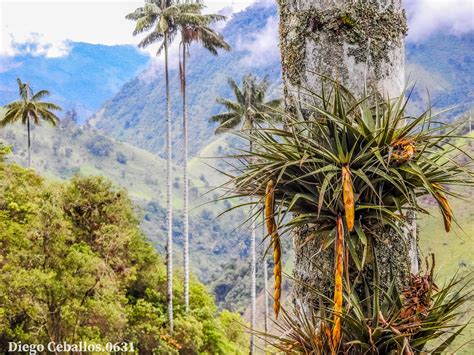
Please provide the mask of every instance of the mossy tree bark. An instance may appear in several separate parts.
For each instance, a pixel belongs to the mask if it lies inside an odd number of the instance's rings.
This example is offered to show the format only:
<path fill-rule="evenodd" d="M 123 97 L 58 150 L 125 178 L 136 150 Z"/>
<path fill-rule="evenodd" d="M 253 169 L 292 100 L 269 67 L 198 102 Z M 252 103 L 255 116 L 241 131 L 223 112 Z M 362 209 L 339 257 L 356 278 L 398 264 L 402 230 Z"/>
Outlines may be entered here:
<path fill-rule="evenodd" d="M 378 93 L 385 97 L 395 97 L 400 95 L 405 84 L 404 69 L 404 40 L 407 30 L 405 14 L 400 0 L 279 0 L 280 30 L 280 45 L 286 109 L 307 119 L 311 119 L 309 111 L 305 109 L 304 103 L 311 99 L 305 93 L 306 88 L 317 93 L 321 92 L 322 76 L 338 81 L 361 98 L 368 94 Z M 333 292 L 334 266 L 334 251 L 331 247 L 321 252 L 322 238 L 310 225 L 294 232 L 295 264 L 294 277 L 303 283 L 296 283 L 294 290 L 294 298 L 304 307 L 314 308 L 314 302 L 304 284 L 315 288 L 330 296 Z M 381 272 L 381 287 L 387 286 L 394 277 L 398 288 L 404 287 L 409 280 L 410 271 L 416 271 L 412 266 L 413 255 L 409 242 L 403 243 L 393 231 L 388 229 L 380 231 L 374 241 L 375 253 Z M 363 271 L 366 279 L 371 279 L 374 267 L 369 264 Z"/>

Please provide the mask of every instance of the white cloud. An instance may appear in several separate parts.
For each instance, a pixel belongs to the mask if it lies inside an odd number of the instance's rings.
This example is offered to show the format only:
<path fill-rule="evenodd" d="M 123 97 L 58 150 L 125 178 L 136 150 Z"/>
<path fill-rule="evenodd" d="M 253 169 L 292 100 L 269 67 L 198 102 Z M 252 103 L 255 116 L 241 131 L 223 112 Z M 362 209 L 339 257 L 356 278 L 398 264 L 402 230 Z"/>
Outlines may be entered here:
<path fill-rule="evenodd" d="M 407 40 L 413 42 L 419 42 L 436 32 L 441 31 L 456 35 L 470 32 L 474 30 L 474 2 L 471 0 L 405 0 L 405 5 L 407 12 L 409 27 L 409 31 Z"/>
<path fill-rule="evenodd" d="M 241 61 L 243 65 L 251 67 L 256 67 L 268 65 L 277 61 L 280 59 L 280 54 L 278 44 L 278 17 L 274 16 L 267 19 L 265 27 L 259 32 L 253 35 L 250 41 L 245 41 L 241 38 L 236 46 L 238 50 L 248 51 L 248 55 Z"/>
<path fill-rule="evenodd" d="M 137 44 L 139 40 L 131 35 L 134 24 L 124 19 L 125 15 L 143 4 L 144 0 L 0 0 L 0 55 L 13 55 L 26 51 L 33 55 L 60 56 L 66 54 L 68 49 L 67 40 L 109 45 L 122 44 Z M 442 30 L 451 33 L 464 33 L 474 30 L 474 2 L 470 0 L 405 0 L 410 26 L 408 41 L 419 41 L 436 31 Z M 217 12 L 224 9 L 227 15 L 240 11 L 257 1 L 255 0 L 205 0 L 208 12 Z M 268 46 L 264 42 L 255 38 L 246 48 L 252 53 L 256 53 L 257 43 Z M 274 0 L 259 0 L 263 4 L 274 4 Z M 151 55 L 155 54 L 156 48 L 152 47 L 146 51 Z M 267 32 L 263 31 L 261 35 L 271 35 L 271 29 L 266 28 Z"/>
<path fill-rule="evenodd" d="M 52 55 L 58 55 L 65 54 L 65 44 L 67 40 L 110 45 L 117 44 L 134 43 L 138 41 L 130 35 L 134 24 L 124 19 L 125 15 L 141 4 L 141 1 L 120 1 L 104 0 L 98 1 L 84 0 L 80 1 L 76 0 L 51 1 L 39 0 L 0 0 L 1 18 L 1 28 L 2 34 L 0 52 L 7 55 L 18 50 L 19 44 L 32 43 L 36 40 L 39 44 L 35 54 Z"/>
<path fill-rule="evenodd" d="M 134 25 L 132 21 L 125 20 L 124 16 L 143 4 L 145 0 L 0 0 L 0 55 L 7 55 L 11 56 L 26 51 L 35 55 L 60 56 L 67 53 L 67 40 L 71 41 L 110 45 L 123 44 L 137 44 L 141 38 L 131 36 Z M 228 6 L 234 12 L 239 11 L 251 4 L 255 0 L 206 0 L 209 12 L 216 12 Z M 152 47 L 146 50 L 150 55 L 154 55 L 157 49 Z"/>
<path fill-rule="evenodd" d="M 68 41 L 62 41 L 62 40 L 54 42 L 46 39 L 44 35 L 37 33 L 30 33 L 29 35 L 24 37 L 19 41 L 16 40 L 14 35 L 10 36 L 11 40 L 7 44 L 5 51 L 9 56 L 12 56 L 20 54 L 28 54 L 34 56 L 44 56 L 50 58 L 63 56 L 69 54 L 69 48 Z"/>

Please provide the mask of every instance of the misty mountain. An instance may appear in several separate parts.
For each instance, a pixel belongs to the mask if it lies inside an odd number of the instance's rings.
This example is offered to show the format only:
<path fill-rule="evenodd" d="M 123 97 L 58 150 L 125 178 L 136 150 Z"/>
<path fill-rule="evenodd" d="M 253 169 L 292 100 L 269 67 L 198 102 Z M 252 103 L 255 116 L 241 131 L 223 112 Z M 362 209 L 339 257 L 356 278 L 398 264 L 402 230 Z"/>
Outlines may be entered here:
<path fill-rule="evenodd" d="M 29 81 L 33 90 L 48 89 L 52 94 L 51 100 L 58 103 L 65 109 L 70 109 L 74 107 L 79 114 L 81 120 L 84 120 L 98 110 L 104 102 L 120 91 L 123 85 L 147 67 L 150 58 L 133 46 L 121 45 L 109 46 L 76 42 L 69 42 L 69 54 L 61 57 L 50 58 L 43 56 L 34 56 L 30 54 L 8 57 L 0 56 L 0 106 L 18 98 L 18 91 L 15 78 L 19 77 L 24 81 Z"/>
<path fill-rule="evenodd" d="M 232 47 L 232 52 L 222 52 L 216 57 L 196 45 L 191 46 L 189 59 L 187 63 L 188 73 L 189 132 L 190 152 L 195 153 L 206 145 L 212 139 L 215 126 L 207 121 L 210 116 L 219 112 L 220 108 L 215 103 L 216 97 L 231 95 L 227 82 L 228 77 L 239 79 L 248 71 L 263 78 L 266 74 L 274 85 L 269 89 L 275 96 L 279 94 L 280 73 L 279 54 L 276 39 L 277 24 L 278 20 L 276 6 L 255 5 L 234 15 L 221 32 Z M 165 140 L 164 130 L 165 94 L 163 67 L 155 65 L 126 84 L 118 94 L 106 103 L 90 122 L 94 127 L 115 137 L 163 156 Z M 170 59 L 175 62 L 171 67 L 171 78 L 173 139 L 176 147 L 180 146 L 180 140 L 182 136 L 180 114 L 181 100 L 176 57 Z M 263 44 L 261 36 L 266 36 Z M 182 158 L 178 152 L 176 158 Z"/>

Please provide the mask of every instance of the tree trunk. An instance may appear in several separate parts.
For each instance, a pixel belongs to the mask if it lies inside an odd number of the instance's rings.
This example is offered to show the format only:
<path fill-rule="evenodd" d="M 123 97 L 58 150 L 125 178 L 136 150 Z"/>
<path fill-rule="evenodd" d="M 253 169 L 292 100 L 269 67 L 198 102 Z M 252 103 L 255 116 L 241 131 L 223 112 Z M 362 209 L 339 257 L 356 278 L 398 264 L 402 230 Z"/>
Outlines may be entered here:
<path fill-rule="evenodd" d="M 321 88 L 321 78 L 318 74 L 338 80 L 353 92 L 363 97 L 366 89 L 369 94 L 375 92 L 392 97 L 399 96 L 405 84 L 404 71 L 404 39 L 407 29 L 405 16 L 401 6 L 401 0 L 361 0 L 357 1 L 337 0 L 279 0 L 280 28 L 280 44 L 286 104 L 293 108 L 298 108 L 298 101 L 303 99 L 301 89 L 306 88 L 318 93 Z"/>
<path fill-rule="evenodd" d="M 256 229 L 255 221 L 252 221 L 251 226 L 251 323 L 252 331 L 251 335 L 250 354 L 254 354 L 255 350 L 255 339 L 254 332 L 252 332 L 256 330 L 256 232 L 255 227 Z"/>
<path fill-rule="evenodd" d="M 369 94 L 377 93 L 385 97 L 395 97 L 401 95 L 404 85 L 404 38 L 407 30 L 405 14 L 400 0 L 368 0 L 364 1 L 322 0 L 279 0 L 280 29 L 280 44 L 286 109 L 305 118 L 310 117 L 304 105 L 310 99 L 304 95 L 306 88 L 319 94 L 324 83 L 322 76 L 338 81 L 361 98 Z M 295 283 L 294 296 L 304 307 L 315 308 L 313 301 L 304 283 L 327 294 L 332 294 L 334 285 L 334 251 L 332 247 L 321 251 L 322 237 L 310 226 L 294 231 L 293 238 L 295 253 L 294 278 L 303 282 Z M 381 273 L 381 287 L 385 287 L 394 278 L 398 287 L 404 287 L 409 280 L 410 270 L 415 271 L 411 264 L 413 249 L 410 256 L 409 243 L 401 243 L 400 239 L 392 230 L 380 230 L 378 239 L 374 241 L 375 252 Z M 373 270 L 372 266 L 369 266 L 363 271 L 370 281 Z M 416 252 L 416 240 L 414 246 Z"/>
<path fill-rule="evenodd" d="M 26 166 L 31 167 L 31 135 L 30 118 L 28 113 L 27 120 L 27 127 L 28 145 L 28 165 Z"/>
<path fill-rule="evenodd" d="M 172 170 L 171 163 L 172 159 L 171 138 L 171 125 L 170 118 L 171 114 L 170 103 L 169 77 L 168 68 L 168 36 L 165 32 L 164 41 L 165 65 L 166 106 L 166 127 L 167 133 L 166 140 L 167 162 L 167 192 L 166 196 L 167 202 L 167 233 L 168 231 L 166 254 L 167 252 L 167 290 L 168 312 L 168 317 L 170 333 L 173 334 L 173 254 L 173 241 L 172 218 Z"/>
<path fill-rule="evenodd" d="M 186 45 L 184 42 L 183 45 L 181 82 L 182 88 L 182 100 L 183 122 L 183 145 L 184 143 L 183 151 L 184 158 L 183 169 L 184 199 L 184 229 L 183 233 L 184 241 L 184 293 L 185 309 L 187 313 L 189 310 L 189 207 L 188 184 L 188 126 L 186 100 Z"/>
<path fill-rule="evenodd" d="M 255 221 L 252 217 L 251 228 L 251 247 L 250 245 L 251 253 L 251 329 L 252 331 L 250 335 L 250 354 L 255 354 L 255 337 L 254 332 L 256 329 L 256 226 Z M 253 150 L 253 146 L 250 141 L 250 152 L 254 151 Z M 252 210 L 249 212 L 252 213 Z"/>
<path fill-rule="evenodd" d="M 266 249 L 264 244 L 262 247 L 263 250 L 262 255 L 263 272 L 264 282 L 264 328 L 265 334 L 268 333 L 268 327 L 269 307 L 268 284 L 268 266 L 266 254 Z M 265 217 L 263 214 L 262 234 L 262 238 L 264 238 L 266 234 L 265 225 Z"/>

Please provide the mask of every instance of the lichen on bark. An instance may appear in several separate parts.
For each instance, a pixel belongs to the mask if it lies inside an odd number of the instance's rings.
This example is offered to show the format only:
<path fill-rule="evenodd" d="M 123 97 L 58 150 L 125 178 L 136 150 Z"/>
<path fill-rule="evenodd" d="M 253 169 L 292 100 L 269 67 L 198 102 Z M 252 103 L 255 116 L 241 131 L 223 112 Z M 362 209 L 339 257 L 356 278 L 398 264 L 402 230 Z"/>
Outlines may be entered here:
<path fill-rule="evenodd" d="M 368 58 L 374 67 L 377 78 L 382 78 L 382 62 L 390 61 L 389 54 L 390 50 L 400 45 L 408 30 L 404 11 L 400 11 L 392 5 L 388 6 L 381 10 L 374 2 L 358 2 L 325 9 L 312 8 L 304 10 L 290 10 L 289 1 L 279 0 L 280 28 L 280 46 L 282 57 L 282 66 L 283 72 L 294 86 L 301 85 L 301 78 L 305 71 L 305 60 L 308 40 L 316 44 L 323 42 L 345 52 L 343 47 L 347 44 L 347 55 L 352 56 L 356 63 L 367 62 Z"/>
<path fill-rule="evenodd" d="M 295 268 L 293 272 L 294 279 L 298 281 L 293 284 L 293 290 L 296 297 L 301 304 L 308 305 L 318 308 L 320 300 L 317 293 L 311 290 L 317 290 L 329 298 L 333 298 L 334 286 L 334 244 L 324 245 L 328 239 L 326 234 L 319 233 L 315 226 L 304 226 L 293 231 L 293 241 L 295 253 Z M 365 299 L 368 295 L 366 293 L 366 286 L 374 288 L 374 269 L 378 264 L 378 284 L 380 289 L 387 290 L 393 282 L 397 290 L 403 290 L 408 286 L 410 278 L 410 268 L 411 262 L 408 251 L 409 247 L 409 242 L 390 228 L 379 228 L 370 238 L 371 245 L 363 269 L 359 272 L 350 257 L 345 259 L 348 263 L 347 267 L 349 280 L 361 299 Z"/>
<path fill-rule="evenodd" d="M 315 117 L 311 106 L 320 104 L 314 96 L 308 95 L 306 90 L 320 94 L 327 82 L 323 77 L 337 81 L 359 98 L 367 96 L 389 98 L 399 97 L 405 85 L 404 38 L 407 31 L 406 17 L 400 0 L 278 0 L 280 21 L 280 47 L 284 88 L 285 110 L 295 117 L 311 120 Z M 317 307 L 310 298 L 315 294 L 308 291 L 308 286 L 315 288 L 327 296 L 331 296 L 333 292 L 334 268 L 334 255 L 333 244 L 323 251 L 321 247 L 324 239 L 313 225 L 293 231 L 293 239 L 295 252 L 294 285 L 294 298 L 304 307 Z M 386 288 L 393 279 L 400 289 L 409 281 L 410 265 L 409 241 L 413 242 L 413 238 L 397 236 L 388 228 L 380 231 L 379 237 L 374 239 L 375 253 L 381 269 L 380 288 Z M 363 273 L 369 284 L 373 281 L 373 267 L 368 260 Z M 354 269 L 349 264 L 351 277 L 355 277 Z"/>

